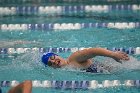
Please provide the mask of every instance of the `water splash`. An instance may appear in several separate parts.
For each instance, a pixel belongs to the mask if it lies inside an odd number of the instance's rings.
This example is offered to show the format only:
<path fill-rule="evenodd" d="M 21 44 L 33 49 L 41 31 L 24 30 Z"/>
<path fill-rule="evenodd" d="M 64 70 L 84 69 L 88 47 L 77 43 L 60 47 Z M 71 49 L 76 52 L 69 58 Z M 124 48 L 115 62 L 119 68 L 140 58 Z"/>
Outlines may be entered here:
<path fill-rule="evenodd" d="M 114 73 L 123 73 L 135 70 L 140 70 L 140 61 L 134 57 L 132 56 L 130 56 L 130 60 L 128 61 L 122 61 L 122 63 L 119 63 L 117 62 L 113 59 L 109 58 L 105 58 L 103 62 L 101 63 L 104 64 L 106 66 L 111 68 L 111 71 L 109 72 Z"/>
<path fill-rule="evenodd" d="M 35 51 L 28 51 L 27 53 L 23 54 L 22 53 L 19 57 L 18 55 L 17 58 L 13 59 L 12 63 L 13 65 L 13 67 L 15 67 L 19 69 L 33 70 L 35 67 L 40 67 L 38 66 L 39 64 L 41 68 L 41 66 L 40 62 L 41 64 L 40 59 L 41 54 L 39 52 Z"/>
<path fill-rule="evenodd" d="M 140 61 L 134 57 L 130 56 L 130 60 L 126 62 L 124 62 L 122 63 L 122 67 L 129 70 L 129 69 L 134 70 L 140 70 Z"/>

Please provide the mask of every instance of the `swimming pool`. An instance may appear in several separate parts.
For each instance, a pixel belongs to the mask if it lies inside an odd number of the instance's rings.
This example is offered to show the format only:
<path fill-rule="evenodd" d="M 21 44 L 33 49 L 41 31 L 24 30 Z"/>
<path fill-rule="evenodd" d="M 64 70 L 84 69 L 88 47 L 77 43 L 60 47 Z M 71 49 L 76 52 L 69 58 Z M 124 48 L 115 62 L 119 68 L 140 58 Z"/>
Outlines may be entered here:
<path fill-rule="evenodd" d="M 42 3 L 38 6 L 34 6 L 29 8 L 28 2 L 24 2 L 22 6 L 18 6 L 14 3 L 10 5 L 8 0 L 6 0 L 8 5 L 4 6 L 4 2 L 0 10 L 1 11 L 4 9 L 9 12 L 1 12 L 0 23 L 0 81 L 11 81 L 15 80 L 20 82 L 26 80 L 33 80 L 43 81 L 47 80 L 52 81 L 53 88 L 43 88 L 41 87 L 33 88 L 33 93 L 42 93 L 49 92 L 47 93 L 58 92 L 63 93 L 76 92 L 84 93 L 91 92 L 104 92 L 104 93 L 108 92 L 112 93 L 117 92 L 122 93 L 133 93 L 131 92 L 139 93 L 139 88 L 135 87 L 127 87 L 123 86 L 106 88 L 86 89 L 79 88 L 79 89 L 72 88 L 68 89 L 61 88 L 57 89 L 55 86 L 56 81 L 73 81 L 72 85 L 73 84 L 78 84 L 74 82 L 87 81 L 87 82 L 83 84 L 88 84 L 88 81 L 95 80 L 101 84 L 103 80 L 119 80 L 123 85 L 125 80 L 135 80 L 139 80 L 140 76 L 140 64 L 139 62 L 140 58 L 139 54 L 140 38 L 139 40 L 140 34 L 139 29 L 140 25 L 139 20 L 140 13 L 139 3 L 133 2 L 123 3 L 125 1 L 119 1 L 107 2 L 103 0 L 105 2 L 98 2 L 95 0 L 97 5 L 92 5 L 86 2 L 77 3 L 76 1 L 72 3 L 69 0 L 69 3 L 64 5 L 64 4 L 58 2 L 59 7 L 55 6 L 55 7 L 50 4 L 44 4 Z M 129 62 L 121 64 L 117 63 L 113 60 L 108 58 L 102 58 L 98 57 L 97 60 L 102 60 L 103 62 L 114 63 L 118 68 L 113 73 L 107 74 L 94 74 L 76 71 L 63 69 L 57 69 L 47 68 L 40 62 L 40 58 L 43 52 L 47 51 L 51 51 L 56 52 L 60 55 L 66 58 L 68 56 L 74 51 L 84 48 L 88 48 L 89 47 L 101 47 L 108 48 L 114 50 L 115 48 L 124 49 L 128 53 L 129 53 L 131 58 Z M 52 13 L 44 12 L 44 8 L 47 9 L 54 9 Z M 10 87 L 2 87 L 3 91 L 6 92 Z M 61 12 L 54 13 L 57 11 L 55 9 L 61 10 Z M 101 9 L 97 11 L 93 8 Z M 137 86 L 139 86 L 139 81 L 138 81 Z M 26 7 L 23 7 L 25 3 Z M 73 3 L 73 6 L 69 5 Z M 50 7 L 45 7 L 48 5 Z"/>

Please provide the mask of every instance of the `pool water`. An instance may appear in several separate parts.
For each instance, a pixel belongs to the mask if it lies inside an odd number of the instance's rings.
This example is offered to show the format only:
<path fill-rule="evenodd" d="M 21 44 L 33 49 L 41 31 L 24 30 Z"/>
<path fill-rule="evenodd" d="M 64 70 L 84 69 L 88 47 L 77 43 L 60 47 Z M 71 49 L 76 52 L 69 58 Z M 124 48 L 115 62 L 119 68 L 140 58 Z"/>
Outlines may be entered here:
<path fill-rule="evenodd" d="M 55 30 L 46 31 L 39 30 L 31 31 L 33 30 L 16 31 L 18 30 L 8 31 L 0 30 L 0 48 L 35 48 L 33 47 L 42 48 L 50 47 L 54 48 L 65 47 L 70 48 L 93 47 L 114 48 L 112 47 L 122 48 L 120 47 L 126 48 L 133 47 L 135 48 L 140 46 L 140 33 L 139 28 L 127 29 L 120 29 L 106 28 L 100 27 L 102 28 L 86 28 L 78 30 L 59 30 L 53 31 Z M 100 82 L 104 80 L 118 80 L 122 81 L 127 80 L 140 80 L 140 55 L 130 55 L 130 61 L 124 62 L 121 64 L 114 61 L 113 59 L 104 57 L 96 57 L 95 59 L 107 64 L 107 65 L 112 64 L 116 67 L 112 73 L 97 74 L 89 73 L 82 72 L 69 69 L 54 69 L 49 67 L 45 67 L 41 62 L 41 57 L 42 53 L 35 51 L 30 51 L 25 53 L 19 54 L 14 54 L 11 56 L 8 54 L 0 54 L 0 81 L 8 80 L 9 81 L 15 80 L 19 81 L 30 80 L 59 80 L 63 81 L 64 80 L 88 80 L 88 81 L 92 80 L 96 80 Z M 36 15 L 31 16 L 27 15 L 23 16 L 8 16 L 0 17 L 0 24 L 15 24 L 46 23 L 89 23 L 94 22 L 92 23 L 99 22 L 139 22 L 140 15 L 139 12 L 126 11 L 118 12 L 112 11 L 107 13 L 96 13 L 89 16 L 69 16 L 67 15 L 59 17 L 35 16 Z M 52 93 L 87 93 L 87 92 L 91 93 L 95 92 L 104 93 L 139 93 L 140 89 L 136 87 L 130 87 L 119 86 L 121 87 L 105 88 L 98 88 L 93 90 L 81 89 L 70 89 L 66 90 L 62 89 L 44 88 L 33 88 L 33 93 L 47 93 L 45 92 Z M 63 52 L 57 54 L 66 58 L 72 53 L 72 52 Z M 10 87 L 6 88 L 2 88 L 5 93 Z"/>

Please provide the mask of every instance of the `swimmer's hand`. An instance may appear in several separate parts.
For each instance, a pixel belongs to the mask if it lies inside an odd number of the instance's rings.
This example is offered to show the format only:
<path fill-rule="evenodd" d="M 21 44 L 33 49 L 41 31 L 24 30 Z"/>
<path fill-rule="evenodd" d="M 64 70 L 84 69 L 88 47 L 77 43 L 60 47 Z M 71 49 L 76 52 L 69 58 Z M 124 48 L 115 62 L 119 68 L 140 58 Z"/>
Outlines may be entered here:
<path fill-rule="evenodd" d="M 122 60 L 127 61 L 129 60 L 129 58 L 127 54 L 123 52 L 119 51 L 117 51 L 113 53 L 113 59 L 120 63 L 122 63 Z"/>

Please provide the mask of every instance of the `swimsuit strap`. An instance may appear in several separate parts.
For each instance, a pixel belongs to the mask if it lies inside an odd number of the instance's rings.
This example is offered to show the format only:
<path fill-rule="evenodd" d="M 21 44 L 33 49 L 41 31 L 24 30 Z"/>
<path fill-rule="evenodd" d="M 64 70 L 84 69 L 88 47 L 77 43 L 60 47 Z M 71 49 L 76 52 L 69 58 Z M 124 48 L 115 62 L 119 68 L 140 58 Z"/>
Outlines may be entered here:
<path fill-rule="evenodd" d="M 95 64 L 90 65 L 86 70 L 85 68 L 86 72 L 97 73 L 98 73 L 97 69 L 97 65 Z"/>

